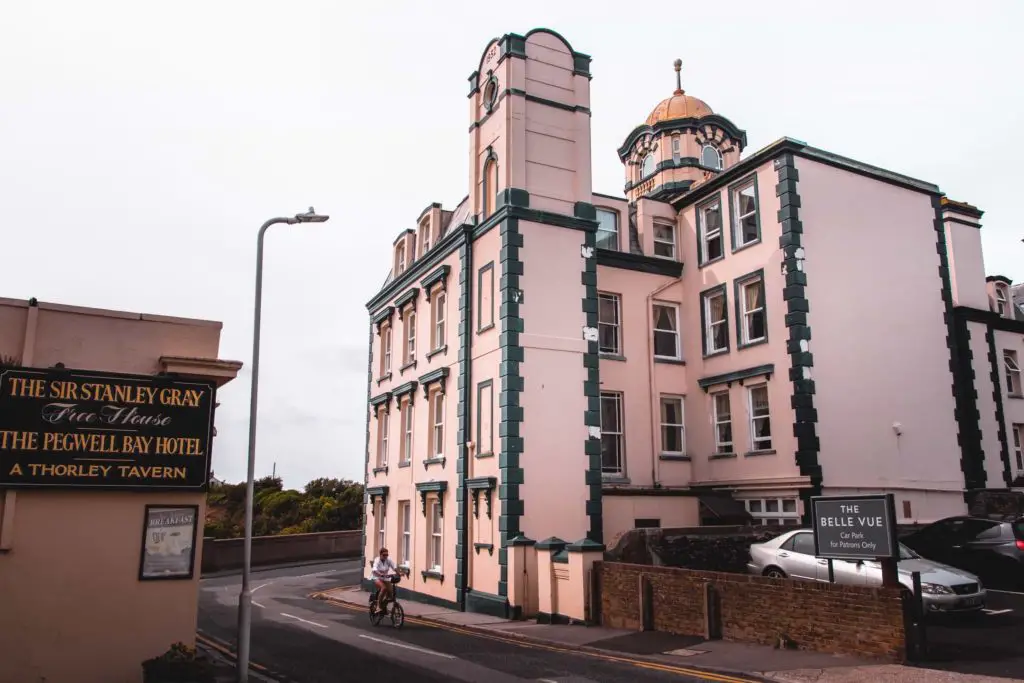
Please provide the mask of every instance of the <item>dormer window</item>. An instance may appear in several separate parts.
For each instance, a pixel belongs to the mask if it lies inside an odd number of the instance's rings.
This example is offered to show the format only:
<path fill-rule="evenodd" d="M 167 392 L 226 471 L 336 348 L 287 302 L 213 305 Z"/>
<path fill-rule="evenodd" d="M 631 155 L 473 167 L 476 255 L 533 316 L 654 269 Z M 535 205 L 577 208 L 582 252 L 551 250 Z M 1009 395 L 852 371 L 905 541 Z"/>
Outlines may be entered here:
<path fill-rule="evenodd" d="M 419 227 L 419 233 L 421 237 L 420 241 L 421 243 L 421 255 L 425 255 L 431 246 L 430 224 L 429 215 L 421 223 Z"/>
<path fill-rule="evenodd" d="M 704 167 L 716 170 L 721 170 L 723 164 L 720 152 L 713 145 L 705 145 L 702 150 L 701 157 L 701 163 Z"/>
<path fill-rule="evenodd" d="M 997 313 L 1001 316 L 1006 316 L 1008 308 L 1008 297 L 1006 287 L 997 284 L 994 289 L 995 293 Z"/>
<path fill-rule="evenodd" d="M 395 275 L 396 277 L 404 272 L 406 267 L 405 248 L 405 243 L 403 239 L 396 247 L 395 260 Z"/>
<path fill-rule="evenodd" d="M 641 179 L 645 179 L 655 172 L 655 157 L 653 153 L 649 153 L 644 156 L 641 162 L 641 171 L 640 175 Z"/>

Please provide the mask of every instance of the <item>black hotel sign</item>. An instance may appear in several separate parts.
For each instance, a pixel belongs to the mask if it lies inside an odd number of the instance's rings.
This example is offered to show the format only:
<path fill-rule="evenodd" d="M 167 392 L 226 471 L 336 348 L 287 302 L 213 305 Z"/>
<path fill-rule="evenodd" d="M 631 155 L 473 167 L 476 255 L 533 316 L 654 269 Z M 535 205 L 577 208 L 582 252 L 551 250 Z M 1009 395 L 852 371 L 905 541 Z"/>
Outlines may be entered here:
<path fill-rule="evenodd" d="M 811 499 L 816 556 L 821 558 L 855 560 L 878 560 L 898 557 L 898 541 L 896 535 L 895 508 L 892 494 L 843 497 L 815 497 Z"/>
<path fill-rule="evenodd" d="M 0 368 L 0 488 L 67 488 L 173 490 L 205 491 L 208 479 L 216 387 L 213 382 L 185 381 L 162 377 L 58 369 Z"/>

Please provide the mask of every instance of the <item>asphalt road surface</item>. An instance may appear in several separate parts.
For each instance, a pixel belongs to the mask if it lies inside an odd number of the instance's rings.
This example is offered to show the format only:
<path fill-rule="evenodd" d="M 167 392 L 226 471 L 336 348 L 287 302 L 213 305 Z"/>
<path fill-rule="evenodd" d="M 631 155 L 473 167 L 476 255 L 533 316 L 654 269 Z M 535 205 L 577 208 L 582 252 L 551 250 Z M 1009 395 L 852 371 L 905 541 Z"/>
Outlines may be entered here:
<path fill-rule="evenodd" d="M 1024 679 L 1024 593 L 997 592 L 989 590 L 985 611 L 973 617 L 953 617 L 937 620 L 929 625 L 927 632 L 929 659 L 923 666 L 962 673 Z"/>
<path fill-rule="evenodd" d="M 347 609 L 307 598 L 311 592 L 358 582 L 360 575 L 359 561 L 348 561 L 257 571 L 251 575 L 254 605 L 251 638 L 251 660 L 294 683 L 333 683 L 350 680 L 371 680 L 377 683 L 462 681 L 496 683 L 531 681 L 551 683 L 630 683 L 634 681 L 721 682 L 755 681 L 757 677 L 709 675 L 660 670 L 627 663 L 610 662 L 584 654 L 505 642 L 409 622 L 400 630 L 392 629 L 386 619 L 379 628 L 371 625 L 365 612 Z M 237 606 L 240 578 L 238 574 L 206 578 L 200 583 L 199 632 L 234 649 L 236 642 Z"/>

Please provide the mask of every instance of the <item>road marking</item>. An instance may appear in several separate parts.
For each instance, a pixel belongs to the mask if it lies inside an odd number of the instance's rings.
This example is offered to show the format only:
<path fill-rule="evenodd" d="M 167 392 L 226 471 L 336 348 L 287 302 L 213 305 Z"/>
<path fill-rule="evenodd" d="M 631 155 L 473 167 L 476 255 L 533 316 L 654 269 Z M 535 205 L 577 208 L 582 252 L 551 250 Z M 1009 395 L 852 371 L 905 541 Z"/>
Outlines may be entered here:
<path fill-rule="evenodd" d="M 1024 592 L 1009 591 L 990 589 L 992 588 L 985 588 L 986 592 L 993 593 L 1012 595 L 1024 596 Z"/>
<path fill-rule="evenodd" d="M 265 587 L 273 583 L 273 581 L 271 581 L 262 584 L 253 589 L 252 588 L 251 594 L 252 594 Z"/>
<path fill-rule="evenodd" d="M 998 610 L 984 609 L 983 612 L 989 615 L 997 615 L 1009 613 L 1015 611 L 1012 609 L 1006 609 Z"/>
<path fill-rule="evenodd" d="M 265 606 L 255 601 L 253 601 L 252 604 L 256 606 L 261 608 L 265 608 Z"/>
<path fill-rule="evenodd" d="M 448 659 L 456 659 L 455 656 L 397 642 L 378 638 L 361 633 L 359 637 L 383 644 L 391 645 L 401 648 L 441 657 Z"/>
<path fill-rule="evenodd" d="M 428 621 L 406 616 L 406 622 L 417 624 L 463 634 L 479 638 L 508 643 L 522 647 L 583 656 L 601 660 L 627 664 L 642 668 L 671 673 L 688 675 L 703 681 L 711 681 L 719 683 L 755 683 L 756 679 L 744 678 L 714 673 L 697 669 L 614 656 L 594 651 L 564 648 L 527 640 L 497 636 L 444 624 L 434 621 Z M 364 607 L 333 599 L 325 598 L 328 603 L 353 611 L 360 612 L 366 611 Z M 311 595 L 321 595 L 324 593 L 315 593 Z"/>
<path fill-rule="evenodd" d="M 297 616 L 286 613 L 280 613 L 282 616 L 297 620 L 303 623 L 308 624 L 320 628 L 326 629 L 328 626 L 307 620 Z"/>
<path fill-rule="evenodd" d="M 237 655 L 230 645 L 213 637 L 197 631 L 196 637 L 197 641 L 217 650 L 229 658 L 237 660 Z M 250 669 L 269 673 L 269 669 L 261 665 L 250 660 Z"/>

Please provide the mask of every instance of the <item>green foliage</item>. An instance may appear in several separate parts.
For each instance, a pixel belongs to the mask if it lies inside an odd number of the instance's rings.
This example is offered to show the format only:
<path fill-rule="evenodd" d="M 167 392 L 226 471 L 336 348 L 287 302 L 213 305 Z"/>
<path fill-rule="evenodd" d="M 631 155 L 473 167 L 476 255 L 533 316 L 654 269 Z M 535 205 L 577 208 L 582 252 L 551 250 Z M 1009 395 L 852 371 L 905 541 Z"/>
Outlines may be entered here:
<path fill-rule="evenodd" d="M 292 489 L 284 489 L 282 479 L 274 477 L 265 477 L 254 481 L 253 534 L 258 536 L 308 533 L 339 530 L 352 530 L 361 528 L 364 491 L 361 483 L 329 478 L 318 478 L 305 485 L 302 492 Z M 241 537 L 244 533 L 244 509 L 246 494 L 246 483 L 233 484 L 211 484 L 208 494 L 207 517 L 204 532 L 204 536 L 221 539 Z"/>

